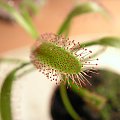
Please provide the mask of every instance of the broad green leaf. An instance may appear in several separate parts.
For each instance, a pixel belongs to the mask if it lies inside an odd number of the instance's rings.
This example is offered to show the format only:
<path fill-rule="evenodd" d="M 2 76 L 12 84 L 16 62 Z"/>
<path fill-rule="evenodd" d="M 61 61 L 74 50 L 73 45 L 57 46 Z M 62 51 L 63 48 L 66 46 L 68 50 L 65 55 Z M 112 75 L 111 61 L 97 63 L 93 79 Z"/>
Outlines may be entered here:
<path fill-rule="evenodd" d="M 58 35 L 59 34 L 65 33 L 66 30 L 68 30 L 71 22 L 74 17 L 87 13 L 96 12 L 103 14 L 104 16 L 108 16 L 103 7 L 102 7 L 98 4 L 94 2 L 88 2 L 80 4 L 76 6 L 75 7 L 72 11 L 71 10 L 67 17 L 65 21 L 64 21 L 62 25 L 58 31 Z"/>
<path fill-rule="evenodd" d="M 16 72 L 24 67 L 30 63 L 25 63 L 21 65 L 10 72 L 6 77 L 2 86 L 0 93 L 0 111 L 2 120 L 14 120 L 12 118 L 11 103 L 11 92 L 13 83 L 16 78 Z"/>

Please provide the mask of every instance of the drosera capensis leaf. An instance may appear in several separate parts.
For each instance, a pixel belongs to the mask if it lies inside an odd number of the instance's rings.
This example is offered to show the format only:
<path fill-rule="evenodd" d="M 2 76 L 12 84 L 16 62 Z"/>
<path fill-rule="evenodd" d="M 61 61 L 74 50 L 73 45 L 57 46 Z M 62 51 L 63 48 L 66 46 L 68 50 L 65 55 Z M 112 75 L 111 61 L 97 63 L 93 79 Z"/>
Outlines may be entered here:
<path fill-rule="evenodd" d="M 22 26 L 33 38 L 37 39 L 39 36 L 39 34 L 33 24 L 30 17 L 27 13 L 26 11 L 23 15 L 19 12 L 12 6 L 6 2 L 4 1 L 0 1 L 0 7 L 4 10 L 8 12 L 16 22 Z"/>
<path fill-rule="evenodd" d="M 94 40 L 90 41 L 90 42 L 83 43 L 82 42 L 81 47 L 87 46 L 86 47 L 90 46 L 99 45 L 104 46 L 108 46 L 118 48 L 120 48 L 120 37 L 113 37 L 109 36 L 108 37 L 104 37 Z M 73 51 L 81 49 L 78 45 L 76 45 L 73 50 Z"/>
<path fill-rule="evenodd" d="M 76 57 L 72 54 L 64 49 L 65 48 L 59 47 L 56 45 L 52 43 L 48 42 L 44 42 L 38 47 L 40 48 L 37 48 L 35 52 L 37 54 L 35 54 L 38 60 L 40 60 L 43 64 L 47 64 L 47 65 L 59 70 L 60 72 L 64 72 L 70 74 L 76 74 L 80 72 L 81 70 L 82 65 Z"/>
<path fill-rule="evenodd" d="M 59 35 L 51 33 L 44 33 L 46 34 L 42 34 L 40 40 L 36 41 L 36 43 L 33 47 L 33 49 L 31 53 L 31 60 L 32 62 L 39 71 L 43 73 L 46 77 L 52 81 L 55 81 L 57 85 L 58 84 L 63 81 L 65 82 L 70 81 L 67 79 L 71 78 L 72 79 L 74 84 L 77 84 L 78 86 L 82 86 L 82 84 L 86 85 L 86 82 L 91 85 L 89 81 L 88 82 L 86 78 L 87 74 L 87 70 L 93 70 L 98 64 L 97 65 L 98 58 L 97 58 L 93 60 L 91 58 L 92 51 L 85 48 L 81 48 L 81 50 L 73 52 L 72 51 L 76 45 L 79 45 L 80 47 L 80 43 L 78 41 L 76 44 L 74 40 L 69 40 L 69 38 L 66 38 L 61 35 Z M 65 80 L 62 79 L 62 76 L 65 75 Z M 85 59 L 87 57 L 90 59 Z M 90 75 L 89 77 L 91 77 Z"/>
<path fill-rule="evenodd" d="M 12 112 L 11 99 L 11 95 L 12 87 L 13 83 L 16 78 L 16 72 L 21 69 L 25 67 L 31 63 L 24 63 L 22 64 L 18 67 L 12 70 L 6 77 L 3 83 L 0 93 L 0 111 L 2 120 L 13 120 Z"/>
<path fill-rule="evenodd" d="M 93 2 L 89 1 L 91 2 L 80 3 L 82 4 L 77 4 L 70 12 L 61 26 L 57 33 L 60 34 L 61 34 L 65 33 L 67 37 L 68 33 L 69 29 L 70 29 L 71 21 L 72 21 L 74 17 L 88 13 L 99 13 L 104 16 L 108 18 L 109 16 L 109 15 L 105 8 L 102 7 L 104 6 L 102 6 L 96 2 Z"/>

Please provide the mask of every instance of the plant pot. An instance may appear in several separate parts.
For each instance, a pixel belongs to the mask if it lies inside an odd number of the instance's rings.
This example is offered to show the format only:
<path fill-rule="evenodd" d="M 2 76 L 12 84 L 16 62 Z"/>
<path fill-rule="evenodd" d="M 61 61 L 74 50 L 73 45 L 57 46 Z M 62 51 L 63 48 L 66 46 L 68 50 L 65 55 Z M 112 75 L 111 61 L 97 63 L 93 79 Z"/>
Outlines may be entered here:
<path fill-rule="evenodd" d="M 102 110 L 98 111 L 89 106 L 89 104 L 85 102 L 83 98 L 77 94 L 72 91 L 72 89 L 67 89 L 67 93 L 70 101 L 72 105 L 75 110 L 79 115 L 81 118 L 81 120 L 120 120 L 120 93 L 119 89 L 120 83 L 120 75 L 117 74 L 108 70 L 100 70 L 98 71 L 99 75 L 91 74 L 92 76 L 92 80 L 88 80 L 92 82 L 92 86 L 88 86 L 86 87 L 89 91 L 93 92 L 93 91 L 98 94 L 105 97 L 107 100 L 106 104 Z M 66 109 L 63 104 L 60 94 L 60 87 L 57 87 L 52 98 L 51 107 L 51 113 L 53 120 L 73 120 L 71 116 L 70 116 L 66 110 Z"/>

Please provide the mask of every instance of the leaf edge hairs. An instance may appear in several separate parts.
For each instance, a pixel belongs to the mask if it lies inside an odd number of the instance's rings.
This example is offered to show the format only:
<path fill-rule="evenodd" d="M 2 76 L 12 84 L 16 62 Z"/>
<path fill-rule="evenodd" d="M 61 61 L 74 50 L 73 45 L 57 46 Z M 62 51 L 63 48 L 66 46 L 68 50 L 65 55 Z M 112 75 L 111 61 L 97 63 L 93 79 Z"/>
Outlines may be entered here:
<path fill-rule="evenodd" d="M 93 77 L 87 73 L 89 72 L 98 74 L 97 73 L 97 69 L 96 69 L 98 58 L 96 59 L 92 59 L 91 57 L 92 51 L 87 49 L 88 48 L 81 47 L 80 43 L 79 42 L 75 43 L 75 40 L 69 40 L 69 38 L 66 38 L 61 35 L 57 35 L 53 33 L 45 33 L 40 36 L 40 37 L 35 43 L 33 46 L 30 57 L 31 59 L 31 61 L 37 69 L 41 72 L 49 79 L 52 81 L 56 81 L 56 84 L 60 84 L 62 81 L 65 85 L 67 82 L 68 86 L 70 86 L 71 88 L 70 82 L 69 80 L 71 79 L 73 84 L 75 84 L 79 87 L 78 88 L 86 85 L 87 84 L 91 85 L 91 83 L 87 80 L 88 76 L 89 78 Z M 74 51 L 73 50 L 76 45 L 78 46 L 79 44 L 80 48 L 81 49 Z"/>

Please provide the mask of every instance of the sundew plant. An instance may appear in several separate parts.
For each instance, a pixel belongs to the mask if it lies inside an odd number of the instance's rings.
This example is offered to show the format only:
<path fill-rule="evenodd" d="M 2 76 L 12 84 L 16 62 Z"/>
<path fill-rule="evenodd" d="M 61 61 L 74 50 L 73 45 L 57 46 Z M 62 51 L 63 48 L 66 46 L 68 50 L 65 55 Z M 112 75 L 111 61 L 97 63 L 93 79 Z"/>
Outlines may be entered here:
<path fill-rule="evenodd" d="M 57 81 L 66 83 L 67 82 L 70 87 L 70 81 L 69 80 L 71 79 L 73 84 L 74 82 L 78 87 L 78 89 L 80 85 L 82 88 L 82 84 L 86 85 L 86 82 L 90 84 L 91 85 L 89 81 L 84 77 L 86 76 L 92 77 L 86 74 L 88 73 L 86 72 L 95 72 L 95 66 L 99 65 L 96 63 L 91 63 L 94 61 L 99 59 L 92 60 L 90 55 L 92 52 L 90 49 L 88 52 L 88 50 L 82 47 L 81 46 L 79 42 L 77 43 L 76 44 L 74 40 L 72 41 L 71 42 L 68 38 L 64 38 L 63 36 L 50 33 L 47 33 L 40 36 L 42 37 L 38 40 L 37 41 L 35 46 L 32 52 L 31 53 L 31 60 L 32 62 L 36 67 L 40 71 L 44 74 L 46 75 L 46 77 L 52 81 L 56 81 L 56 85 L 59 82 Z M 79 45 L 80 48 L 79 51 L 74 50 L 75 45 Z M 86 58 L 87 55 L 88 57 L 88 59 L 84 59 Z M 64 80 L 63 78 L 64 76 Z"/>
<path fill-rule="evenodd" d="M 32 22 L 31 18 L 26 10 L 21 8 L 22 9 L 17 10 L 12 6 L 11 5 L 6 3 L 7 2 L 0 1 L 0 8 L 4 9 L 7 12 L 13 17 L 14 21 L 22 26 L 31 36 L 35 41 L 36 39 L 35 43 L 31 49 L 31 52 L 29 57 L 31 62 L 25 62 L 24 60 L 20 60 L 3 58 L 0 59 L 0 62 L 9 62 L 11 65 L 11 62 L 16 62 L 16 60 L 19 66 L 14 69 L 8 74 L 4 80 L 0 93 L 0 109 L 1 119 L 4 120 L 13 120 L 12 108 L 11 101 L 11 94 L 12 86 L 14 83 L 13 81 L 17 80 L 20 77 L 26 74 L 30 74 L 34 67 L 36 68 L 46 76 L 49 80 L 54 81 L 55 81 L 57 85 L 60 85 L 61 97 L 63 102 L 66 109 L 73 119 L 77 120 L 81 120 L 80 116 L 78 115 L 72 106 L 68 98 L 66 90 L 69 87 L 75 92 L 80 95 L 95 108 L 99 110 L 103 108 L 106 101 L 107 100 L 103 97 L 89 91 L 86 88 L 82 87 L 87 84 L 91 85 L 90 81 L 87 80 L 87 77 L 91 78 L 91 80 L 92 80 L 91 76 L 86 73 L 91 72 L 97 74 L 97 72 L 96 68 L 100 62 L 98 60 L 100 59 L 95 56 L 97 55 L 103 52 L 103 51 L 92 52 L 92 51 L 85 47 L 87 47 L 95 45 L 101 45 L 104 49 L 104 47 L 109 46 L 120 48 L 120 38 L 114 37 L 106 37 L 83 43 L 77 42 L 74 40 L 70 40 L 68 37 L 70 29 L 70 25 L 72 24 L 72 20 L 77 16 L 84 14 L 94 12 L 92 13 L 96 12 L 100 14 L 104 17 L 108 17 L 108 15 L 103 7 L 102 8 L 99 4 L 92 2 L 88 2 L 76 5 L 70 12 L 56 33 L 46 33 L 42 34 L 38 33 Z M 30 65 L 33 64 L 34 66 L 30 69 L 18 75 L 17 72 Z"/>

